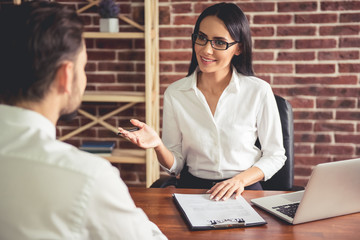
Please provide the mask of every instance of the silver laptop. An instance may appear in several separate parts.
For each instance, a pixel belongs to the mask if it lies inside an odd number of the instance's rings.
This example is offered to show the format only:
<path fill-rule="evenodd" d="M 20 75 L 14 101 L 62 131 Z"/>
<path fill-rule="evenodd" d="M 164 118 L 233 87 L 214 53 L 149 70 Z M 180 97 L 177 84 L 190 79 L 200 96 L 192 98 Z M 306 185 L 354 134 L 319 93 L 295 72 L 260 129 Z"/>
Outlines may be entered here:
<path fill-rule="evenodd" d="M 358 212 L 360 212 L 360 159 L 355 159 L 319 164 L 313 170 L 307 186 L 305 190 L 292 193 L 282 194 L 259 198 L 250 200 L 253 204 L 267 211 L 292 224 L 297 224 L 317 220 L 343 215 Z"/>

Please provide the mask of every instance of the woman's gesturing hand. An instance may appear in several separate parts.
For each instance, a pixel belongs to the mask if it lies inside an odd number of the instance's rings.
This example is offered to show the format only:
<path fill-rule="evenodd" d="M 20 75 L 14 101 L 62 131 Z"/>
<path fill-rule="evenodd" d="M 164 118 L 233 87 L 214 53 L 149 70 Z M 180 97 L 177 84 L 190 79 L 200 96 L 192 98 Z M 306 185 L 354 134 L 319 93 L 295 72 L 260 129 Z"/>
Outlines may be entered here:
<path fill-rule="evenodd" d="M 131 119 L 130 122 L 135 126 L 139 128 L 139 130 L 131 132 L 124 129 L 120 127 L 118 129 L 121 134 L 121 136 L 127 139 L 138 146 L 145 149 L 150 148 L 154 148 L 160 145 L 161 144 L 161 140 L 159 136 L 154 129 L 144 123 L 140 121 L 135 119 Z"/>

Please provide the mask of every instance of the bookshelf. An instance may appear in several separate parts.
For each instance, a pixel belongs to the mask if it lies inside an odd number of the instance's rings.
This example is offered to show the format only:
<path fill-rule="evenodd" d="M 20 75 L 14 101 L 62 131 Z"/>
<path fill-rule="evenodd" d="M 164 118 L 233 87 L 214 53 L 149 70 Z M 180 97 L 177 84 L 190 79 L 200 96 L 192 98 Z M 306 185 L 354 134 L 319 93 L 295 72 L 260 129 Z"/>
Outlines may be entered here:
<path fill-rule="evenodd" d="M 145 37 L 145 33 L 133 33 L 129 32 L 115 33 L 94 32 L 85 32 L 84 35 L 85 38 L 90 38 L 115 39 L 144 39 Z"/>
<path fill-rule="evenodd" d="M 145 92 L 106 92 L 96 91 L 92 92 L 86 91 L 83 97 L 83 102 L 113 102 L 126 103 L 124 105 L 103 116 L 95 116 L 79 108 L 80 114 L 92 121 L 59 138 L 62 142 L 88 129 L 97 124 L 101 125 L 112 132 L 117 133 L 117 128 L 105 122 L 105 120 L 120 113 L 125 110 L 130 108 L 139 103 L 145 103 L 145 119 L 147 124 L 153 128 L 159 133 L 159 34 L 158 21 L 159 17 L 158 6 L 158 0 L 144 0 L 144 18 L 145 26 L 140 25 L 128 18 L 119 14 L 119 18 L 143 32 L 121 32 L 117 33 L 89 32 L 84 32 L 84 38 L 101 39 L 145 39 Z M 133 149 L 114 149 L 112 156 L 104 157 L 113 163 L 140 164 L 146 164 L 146 187 L 149 187 L 153 182 L 159 178 L 159 166 L 154 149 L 141 150 Z M 78 13 L 82 13 L 91 7 L 99 4 L 100 0 L 87 0 L 87 5 L 78 10 Z"/>

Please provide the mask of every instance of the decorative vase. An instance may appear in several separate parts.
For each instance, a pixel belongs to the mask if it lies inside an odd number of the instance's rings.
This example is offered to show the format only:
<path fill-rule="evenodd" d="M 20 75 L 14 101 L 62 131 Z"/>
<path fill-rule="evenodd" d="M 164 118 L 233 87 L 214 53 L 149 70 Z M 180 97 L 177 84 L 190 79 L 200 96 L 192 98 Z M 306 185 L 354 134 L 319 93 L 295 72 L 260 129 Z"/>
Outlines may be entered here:
<path fill-rule="evenodd" d="M 118 18 L 100 18 L 100 32 L 119 32 L 119 22 Z"/>

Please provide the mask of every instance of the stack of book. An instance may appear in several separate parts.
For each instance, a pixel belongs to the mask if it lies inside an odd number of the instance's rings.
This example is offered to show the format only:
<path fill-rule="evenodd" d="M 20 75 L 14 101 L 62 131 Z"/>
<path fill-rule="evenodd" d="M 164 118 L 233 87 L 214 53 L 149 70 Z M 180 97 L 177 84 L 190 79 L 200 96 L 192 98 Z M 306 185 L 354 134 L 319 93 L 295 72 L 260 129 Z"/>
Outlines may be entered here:
<path fill-rule="evenodd" d="M 78 148 L 81 150 L 91 153 L 103 156 L 111 156 L 113 150 L 115 146 L 115 142 L 111 141 L 85 141 L 87 142 L 83 142 L 83 144 Z"/>

